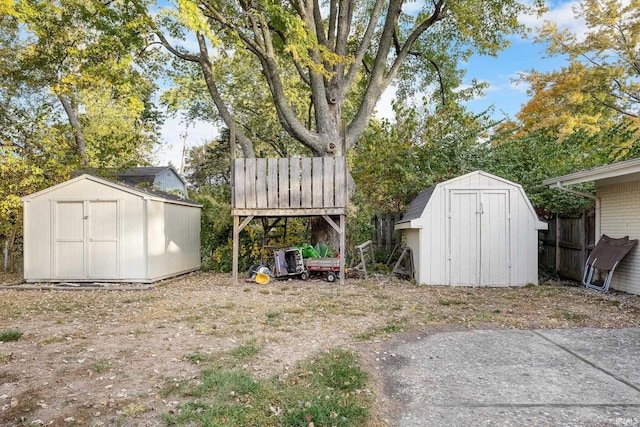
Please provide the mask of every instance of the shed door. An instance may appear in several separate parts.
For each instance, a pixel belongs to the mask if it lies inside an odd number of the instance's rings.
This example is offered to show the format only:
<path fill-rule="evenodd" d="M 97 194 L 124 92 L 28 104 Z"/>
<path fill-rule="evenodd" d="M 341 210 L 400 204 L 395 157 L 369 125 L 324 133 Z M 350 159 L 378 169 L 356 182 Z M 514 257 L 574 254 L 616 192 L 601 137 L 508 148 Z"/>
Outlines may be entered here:
<path fill-rule="evenodd" d="M 54 247 L 53 254 L 54 278 L 63 279 L 82 279 L 86 277 L 85 261 L 84 212 L 84 203 L 81 201 L 73 202 L 56 202 L 54 209 Z"/>
<path fill-rule="evenodd" d="M 89 279 L 114 279 L 119 277 L 118 271 L 119 263 L 119 238 L 118 201 L 59 201 L 55 203 L 54 214 L 54 278 L 59 279 L 76 280 Z"/>
<path fill-rule="evenodd" d="M 510 285 L 510 254 L 509 197 L 509 190 L 472 190 L 468 191 L 452 190 L 449 194 L 448 207 L 449 227 L 448 234 L 449 256 L 449 284 L 474 286 L 481 285 Z"/>
<path fill-rule="evenodd" d="M 88 240 L 87 249 L 88 271 L 88 278 L 95 278 L 106 279 L 118 277 L 118 210 L 116 201 L 92 201 L 87 203 L 89 208 L 87 223 L 87 234 Z"/>

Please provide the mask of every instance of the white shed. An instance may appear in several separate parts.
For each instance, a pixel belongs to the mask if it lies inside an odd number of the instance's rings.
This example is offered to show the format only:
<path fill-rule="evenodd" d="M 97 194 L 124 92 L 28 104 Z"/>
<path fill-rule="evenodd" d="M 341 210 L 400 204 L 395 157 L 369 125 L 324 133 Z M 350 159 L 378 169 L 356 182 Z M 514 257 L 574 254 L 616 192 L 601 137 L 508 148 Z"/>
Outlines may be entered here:
<path fill-rule="evenodd" d="M 149 191 L 85 174 L 22 198 L 24 209 L 24 279 L 28 282 L 53 281 L 98 281 L 151 282 L 195 270 L 200 269 L 200 221 L 201 205 L 165 193 Z"/>
<path fill-rule="evenodd" d="M 598 241 L 603 234 L 617 238 L 627 236 L 631 239 L 640 239 L 640 157 L 629 160 L 581 171 L 567 175 L 544 180 L 543 184 L 566 191 L 579 194 L 595 200 L 595 234 Z M 610 288 L 630 293 L 640 295 L 640 250 L 637 245 L 622 261 L 613 274 Z M 596 190 L 595 195 L 582 193 L 571 189 L 572 185 L 593 181 Z"/>
<path fill-rule="evenodd" d="M 410 204 L 404 217 L 397 223 L 395 228 L 402 231 L 413 254 L 414 274 L 418 283 L 437 285 L 466 286 L 515 286 L 538 282 L 538 230 L 547 228 L 547 224 L 540 221 L 521 185 L 482 171 L 477 171 L 437 184 L 421 192 Z"/>

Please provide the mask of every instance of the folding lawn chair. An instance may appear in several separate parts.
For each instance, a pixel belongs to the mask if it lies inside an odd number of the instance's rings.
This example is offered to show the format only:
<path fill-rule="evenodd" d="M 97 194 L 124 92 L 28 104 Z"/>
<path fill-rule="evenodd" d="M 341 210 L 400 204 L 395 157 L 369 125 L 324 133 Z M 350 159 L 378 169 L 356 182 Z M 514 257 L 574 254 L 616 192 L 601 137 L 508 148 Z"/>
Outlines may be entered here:
<path fill-rule="evenodd" d="M 606 235 L 603 235 L 589 256 L 585 264 L 582 283 L 588 288 L 604 292 L 608 290 L 615 269 L 619 263 L 638 242 L 638 240 L 629 240 L 628 236 L 621 238 L 612 238 Z"/>

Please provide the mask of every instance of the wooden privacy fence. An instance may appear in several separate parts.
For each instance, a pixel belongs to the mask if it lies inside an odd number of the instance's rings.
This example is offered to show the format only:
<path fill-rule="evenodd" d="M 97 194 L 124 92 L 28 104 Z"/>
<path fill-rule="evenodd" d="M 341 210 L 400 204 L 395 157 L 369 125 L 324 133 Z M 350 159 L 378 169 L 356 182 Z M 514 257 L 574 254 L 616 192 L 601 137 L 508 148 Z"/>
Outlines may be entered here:
<path fill-rule="evenodd" d="M 344 157 L 315 157 L 311 158 L 239 158 L 234 160 L 233 201 L 234 212 L 239 215 L 255 215 L 268 211 L 270 215 L 299 216 L 343 213 L 346 206 L 346 161 Z"/>
<path fill-rule="evenodd" d="M 388 257 L 395 248 L 401 244 L 401 235 L 400 231 L 394 229 L 395 225 L 402 217 L 402 213 L 390 213 L 388 212 L 375 214 L 371 220 L 372 228 L 372 243 L 377 252 L 385 252 Z"/>
<path fill-rule="evenodd" d="M 591 250 L 595 245 L 595 214 L 593 209 L 581 212 L 568 214 L 554 214 L 547 220 L 549 225 L 548 230 L 539 232 L 542 248 L 539 259 L 540 265 L 553 270 L 562 276 L 576 280 L 581 280 L 585 262 Z"/>

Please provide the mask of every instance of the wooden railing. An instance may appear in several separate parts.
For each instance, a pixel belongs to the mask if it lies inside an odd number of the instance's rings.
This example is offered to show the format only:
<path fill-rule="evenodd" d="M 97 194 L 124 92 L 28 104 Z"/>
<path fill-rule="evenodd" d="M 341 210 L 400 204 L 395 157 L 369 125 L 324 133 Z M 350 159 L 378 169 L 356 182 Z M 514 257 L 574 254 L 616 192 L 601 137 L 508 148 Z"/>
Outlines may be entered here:
<path fill-rule="evenodd" d="M 239 158 L 234 160 L 233 181 L 233 206 L 235 215 L 292 215 L 339 214 L 345 210 L 347 201 L 346 188 L 346 157 L 297 157 L 295 158 Z"/>

